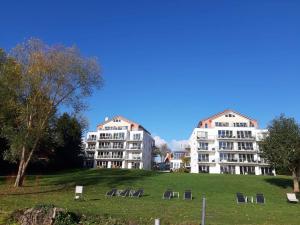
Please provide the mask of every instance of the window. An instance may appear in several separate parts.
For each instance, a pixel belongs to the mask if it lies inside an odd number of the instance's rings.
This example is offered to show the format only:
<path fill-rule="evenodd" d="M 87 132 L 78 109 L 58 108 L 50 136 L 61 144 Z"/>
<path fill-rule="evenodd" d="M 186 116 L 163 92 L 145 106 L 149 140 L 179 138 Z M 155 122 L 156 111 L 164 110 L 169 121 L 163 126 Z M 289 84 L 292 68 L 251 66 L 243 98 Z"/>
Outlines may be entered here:
<path fill-rule="evenodd" d="M 234 127 L 247 127 L 247 123 L 234 123 Z"/>
<path fill-rule="evenodd" d="M 207 166 L 199 165 L 199 173 L 209 173 L 209 166 Z"/>
<path fill-rule="evenodd" d="M 86 148 L 91 149 L 95 149 L 96 147 L 96 145 L 94 144 L 88 144 L 88 147 Z"/>
<path fill-rule="evenodd" d="M 251 142 L 238 142 L 238 150 L 253 150 L 253 143 Z"/>
<path fill-rule="evenodd" d="M 108 133 L 100 133 L 100 139 L 112 139 L 112 134 Z"/>
<path fill-rule="evenodd" d="M 97 167 L 103 168 L 107 168 L 107 166 L 108 162 L 106 161 L 97 161 Z"/>
<path fill-rule="evenodd" d="M 205 124 L 205 128 L 208 128 L 208 124 L 206 122 Z"/>
<path fill-rule="evenodd" d="M 235 115 L 233 114 L 226 114 L 225 117 L 235 117 Z"/>
<path fill-rule="evenodd" d="M 140 163 L 138 162 L 133 162 L 132 164 L 132 168 L 135 169 L 139 169 L 140 167 Z"/>
<path fill-rule="evenodd" d="M 208 150 L 208 143 L 204 142 L 199 142 L 199 146 L 198 149 L 201 150 Z"/>
<path fill-rule="evenodd" d="M 237 137 L 243 139 L 243 138 L 247 139 L 248 138 L 252 138 L 252 131 L 237 131 Z"/>
<path fill-rule="evenodd" d="M 112 158 L 121 159 L 123 158 L 123 152 L 119 151 L 117 152 L 112 152 Z"/>
<path fill-rule="evenodd" d="M 113 139 L 118 140 L 124 140 L 124 138 L 125 134 L 123 133 L 114 133 L 113 135 Z"/>
<path fill-rule="evenodd" d="M 92 140 L 96 140 L 96 135 L 89 135 L 88 140 L 91 141 Z"/>
<path fill-rule="evenodd" d="M 254 157 L 254 155 L 252 154 L 239 154 L 239 161 L 242 162 L 255 162 Z"/>
<path fill-rule="evenodd" d="M 240 166 L 240 174 L 255 174 L 255 167 L 253 166 Z"/>
<path fill-rule="evenodd" d="M 198 161 L 201 162 L 209 162 L 209 154 L 198 154 Z"/>
<path fill-rule="evenodd" d="M 141 135 L 139 134 L 133 134 L 133 140 L 141 140 Z"/>
<path fill-rule="evenodd" d="M 207 139 L 208 135 L 208 132 L 198 131 L 197 134 L 197 139 Z"/>
<path fill-rule="evenodd" d="M 110 152 L 104 151 L 99 151 L 98 154 L 98 156 L 96 157 L 101 158 L 111 158 L 111 156 Z"/>
<path fill-rule="evenodd" d="M 99 142 L 99 148 L 101 149 L 110 148 L 111 147 L 110 142 Z"/>
<path fill-rule="evenodd" d="M 112 168 L 121 168 L 122 166 L 122 161 L 112 161 L 111 164 Z"/>
<path fill-rule="evenodd" d="M 264 175 L 273 175 L 273 173 L 272 168 L 268 167 L 261 167 L 261 174 Z"/>
<path fill-rule="evenodd" d="M 141 143 L 133 143 L 130 145 L 130 149 L 141 149 Z"/>
<path fill-rule="evenodd" d="M 229 166 L 221 166 L 220 169 L 222 174 L 235 174 L 235 166 L 227 165 Z"/>
<path fill-rule="evenodd" d="M 232 138 L 233 136 L 233 131 L 229 130 L 218 130 L 218 137 L 221 138 Z"/>
<path fill-rule="evenodd" d="M 215 126 L 220 127 L 229 127 L 229 123 L 227 122 L 215 122 Z"/>
<path fill-rule="evenodd" d="M 132 154 L 132 159 L 136 160 L 140 160 L 141 158 L 140 154 Z"/>
<path fill-rule="evenodd" d="M 237 162 L 238 160 L 236 159 L 234 154 L 226 153 L 220 153 L 220 161 L 223 162 Z"/>
<path fill-rule="evenodd" d="M 219 144 L 219 149 L 222 150 L 233 150 L 233 142 L 228 142 L 220 141 Z"/>
<path fill-rule="evenodd" d="M 124 146 L 123 142 L 114 142 L 113 145 L 113 149 L 123 149 L 124 147 Z"/>

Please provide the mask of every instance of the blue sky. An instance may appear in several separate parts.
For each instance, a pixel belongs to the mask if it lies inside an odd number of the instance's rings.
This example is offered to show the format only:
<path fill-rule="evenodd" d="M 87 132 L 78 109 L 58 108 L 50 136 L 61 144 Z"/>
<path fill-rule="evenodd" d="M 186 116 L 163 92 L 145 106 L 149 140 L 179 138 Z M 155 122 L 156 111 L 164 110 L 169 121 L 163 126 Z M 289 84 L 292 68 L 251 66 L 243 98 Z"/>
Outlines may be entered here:
<path fill-rule="evenodd" d="M 294 117 L 300 122 L 300 106 L 299 102 L 300 92 L 300 1 L 261 1 L 257 0 L 249 1 L 146 1 L 142 0 L 132 1 L 56 1 L 7 1 L 1 3 L 0 26 L 0 47 L 8 50 L 28 37 L 38 37 L 50 44 L 59 43 L 67 45 L 76 44 L 86 56 L 97 56 L 101 65 L 106 86 L 101 90 L 96 90 L 93 96 L 88 99 L 91 108 L 83 114 L 89 119 L 91 130 L 107 116 L 122 115 L 140 123 L 154 134 L 168 141 L 186 139 L 200 119 L 228 108 L 234 109 L 242 113 L 259 120 L 261 126 L 265 127 L 270 120 L 281 113 Z"/>

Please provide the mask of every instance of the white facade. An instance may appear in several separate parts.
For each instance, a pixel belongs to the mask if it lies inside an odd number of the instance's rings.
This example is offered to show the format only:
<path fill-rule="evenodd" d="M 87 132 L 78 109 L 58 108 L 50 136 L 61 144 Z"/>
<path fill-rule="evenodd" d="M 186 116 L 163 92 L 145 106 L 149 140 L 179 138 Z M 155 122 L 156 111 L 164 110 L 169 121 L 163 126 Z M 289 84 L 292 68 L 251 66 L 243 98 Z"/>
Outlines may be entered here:
<path fill-rule="evenodd" d="M 231 110 L 226 110 L 223 112 L 215 115 L 199 122 L 198 127 L 194 129 L 190 137 L 191 159 L 191 173 L 197 173 L 204 172 L 218 174 L 222 173 L 237 174 L 253 174 L 257 175 L 274 174 L 275 176 L 275 171 L 271 169 L 269 165 L 261 156 L 257 142 L 263 138 L 267 134 L 267 130 L 259 129 L 256 121 Z"/>
<path fill-rule="evenodd" d="M 88 132 L 85 147 L 85 167 L 108 168 L 126 168 L 130 169 L 133 168 L 150 170 L 152 163 L 152 150 L 155 145 L 154 140 L 149 132 L 141 126 L 118 115 L 111 120 L 106 119 L 102 124 L 98 125 L 96 132 Z"/>
<path fill-rule="evenodd" d="M 181 151 L 175 151 L 172 153 L 172 157 L 169 159 L 170 165 L 170 170 L 175 171 L 183 167 L 188 168 L 190 168 L 190 163 L 187 163 L 185 166 L 182 160 L 183 157 L 190 158 L 190 153 L 187 151 L 183 151 L 183 150 Z"/>

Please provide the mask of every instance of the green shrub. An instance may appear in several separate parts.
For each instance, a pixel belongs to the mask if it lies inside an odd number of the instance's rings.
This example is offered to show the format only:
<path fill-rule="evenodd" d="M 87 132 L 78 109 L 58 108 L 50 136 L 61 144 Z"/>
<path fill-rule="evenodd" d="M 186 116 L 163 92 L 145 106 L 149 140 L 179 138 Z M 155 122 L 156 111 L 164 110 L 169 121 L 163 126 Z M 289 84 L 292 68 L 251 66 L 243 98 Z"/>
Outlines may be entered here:
<path fill-rule="evenodd" d="M 79 217 L 74 213 L 70 212 L 58 212 L 58 213 L 55 219 L 54 225 L 77 225 L 79 221 Z"/>

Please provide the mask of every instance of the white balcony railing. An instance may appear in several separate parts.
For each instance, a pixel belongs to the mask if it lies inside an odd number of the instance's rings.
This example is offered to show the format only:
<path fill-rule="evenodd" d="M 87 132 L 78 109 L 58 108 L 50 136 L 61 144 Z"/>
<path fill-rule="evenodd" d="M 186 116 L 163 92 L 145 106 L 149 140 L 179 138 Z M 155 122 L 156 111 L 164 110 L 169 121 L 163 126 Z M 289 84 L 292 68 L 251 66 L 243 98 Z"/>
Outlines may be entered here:
<path fill-rule="evenodd" d="M 125 156 L 125 159 L 130 160 L 142 160 L 142 157 L 140 156 Z"/>
<path fill-rule="evenodd" d="M 213 141 L 217 138 L 213 135 L 208 135 L 206 136 L 198 136 L 196 137 L 198 141 Z"/>
<path fill-rule="evenodd" d="M 100 159 L 123 159 L 125 158 L 121 155 L 98 155 L 97 158 Z"/>

